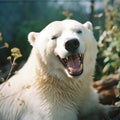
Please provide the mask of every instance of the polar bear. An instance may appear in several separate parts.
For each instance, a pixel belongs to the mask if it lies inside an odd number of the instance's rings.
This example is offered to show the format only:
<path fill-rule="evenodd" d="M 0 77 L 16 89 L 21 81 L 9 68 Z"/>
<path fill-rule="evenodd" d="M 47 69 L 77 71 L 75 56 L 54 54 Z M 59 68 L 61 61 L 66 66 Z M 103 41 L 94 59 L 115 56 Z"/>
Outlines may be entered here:
<path fill-rule="evenodd" d="M 97 48 L 97 44 L 92 31 L 92 25 L 89 21 L 82 25 L 80 22 L 73 20 L 64 20 L 62 21 L 56 21 L 51 23 L 40 32 L 41 33 L 32 32 L 28 35 L 28 39 L 30 43 L 33 47 L 29 58 L 25 65 L 19 70 L 17 74 L 16 74 L 7 81 L 0 86 L 0 120 L 80 120 L 99 120 L 100 116 L 107 115 L 106 111 L 108 111 L 109 107 L 99 104 L 98 96 L 92 87 L 93 76 L 94 72 L 96 58 Z"/>

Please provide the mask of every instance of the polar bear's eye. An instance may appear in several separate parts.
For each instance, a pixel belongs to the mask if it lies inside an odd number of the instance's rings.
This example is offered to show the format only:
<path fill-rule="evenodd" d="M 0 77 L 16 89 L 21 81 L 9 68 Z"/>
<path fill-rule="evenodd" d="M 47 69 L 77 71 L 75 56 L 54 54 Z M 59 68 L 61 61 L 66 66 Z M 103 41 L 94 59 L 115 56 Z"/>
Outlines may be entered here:
<path fill-rule="evenodd" d="M 75 31 L 79 34 L 83 32 L 80 30 Z"/>
<path fill-rule="evenodd" d="M 58 37 L 59 36 L 55 35 L 50 38 L 53 40 L 54 40 L 58 38 Z"/>

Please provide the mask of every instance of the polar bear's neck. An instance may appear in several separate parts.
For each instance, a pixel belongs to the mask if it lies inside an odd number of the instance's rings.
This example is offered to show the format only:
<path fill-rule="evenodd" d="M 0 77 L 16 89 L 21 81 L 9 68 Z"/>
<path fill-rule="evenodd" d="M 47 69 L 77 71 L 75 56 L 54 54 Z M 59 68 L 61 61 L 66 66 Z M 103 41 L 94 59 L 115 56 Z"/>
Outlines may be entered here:
<path fill-rule="evenodd" d="M 39 57 L 33 48 L 31 52 L 31 53 L 27 61 L 23 67 L 20 71 L 20 72 L 24 72 L 24 74 L 30 74 L 31 76 L 35 76 L 36 74 L 36 69 L 40 69 L 41 68 L 41 64 L 39 60 Z"/>

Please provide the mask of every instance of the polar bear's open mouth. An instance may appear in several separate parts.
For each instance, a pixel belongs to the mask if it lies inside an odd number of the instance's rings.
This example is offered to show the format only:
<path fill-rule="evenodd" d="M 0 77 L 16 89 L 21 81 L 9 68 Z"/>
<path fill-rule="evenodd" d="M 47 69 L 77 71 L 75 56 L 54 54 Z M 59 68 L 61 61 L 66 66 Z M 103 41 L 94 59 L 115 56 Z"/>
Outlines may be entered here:
<path fill-rule="evenodd" d="M 59 58 L 61 62 L 67 70 L 70 75 L 73 76 L 78 76 L 82 74 L 83 70 L 83 61 L 84 55 L 82 54 L 73 54 L 64 58 L 60 58 L 58 55 L 58 59 Z"/>

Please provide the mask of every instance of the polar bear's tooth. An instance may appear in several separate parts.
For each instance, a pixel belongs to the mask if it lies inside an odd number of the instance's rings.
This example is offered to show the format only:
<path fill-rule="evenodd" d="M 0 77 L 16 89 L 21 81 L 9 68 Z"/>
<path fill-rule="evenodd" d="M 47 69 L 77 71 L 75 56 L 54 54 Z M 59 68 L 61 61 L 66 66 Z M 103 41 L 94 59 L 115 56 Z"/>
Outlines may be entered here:
<path fill-rule="evenodd" d="M 83 68 L 83 64 L 80 65 L 80 70 L 84 69 Z"/>

